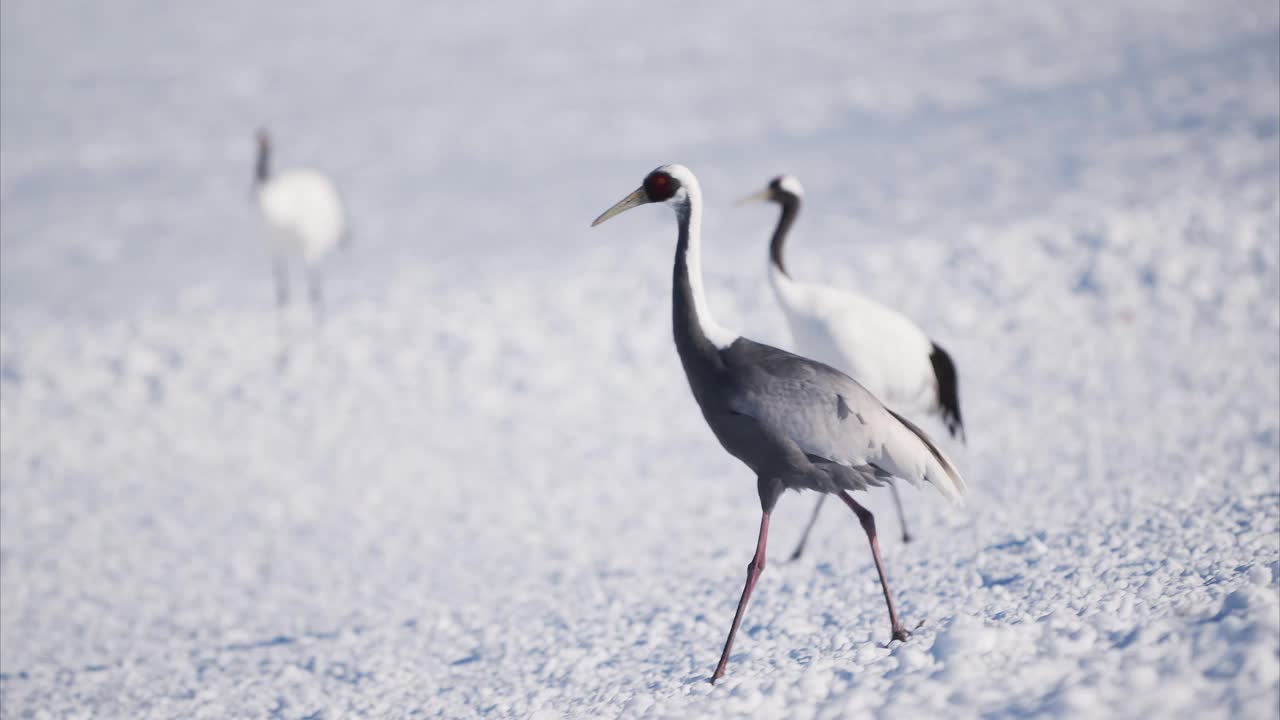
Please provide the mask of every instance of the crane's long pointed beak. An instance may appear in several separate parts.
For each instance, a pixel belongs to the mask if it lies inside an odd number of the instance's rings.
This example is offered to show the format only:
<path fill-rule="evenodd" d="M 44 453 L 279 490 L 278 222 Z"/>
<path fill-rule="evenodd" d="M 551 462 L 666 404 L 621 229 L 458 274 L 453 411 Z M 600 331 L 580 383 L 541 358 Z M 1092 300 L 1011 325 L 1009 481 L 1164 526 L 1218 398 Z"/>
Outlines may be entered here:
<path fill-rule="evenodd" d="M 592 228 L 619 214 L 630 209 L 649 202 L 645 194 L 643 186 L 636 190 L 621 200 L 603 213 L 590 224 Z"/>
<path fill-rule="evenodd" d="M 748 196 L 740 199 L 734 203 L 734 207 L 741 207 L 753 203 L 767 201 L 771 199 L 771 192 L 769 188 L 765 189 Z"/>

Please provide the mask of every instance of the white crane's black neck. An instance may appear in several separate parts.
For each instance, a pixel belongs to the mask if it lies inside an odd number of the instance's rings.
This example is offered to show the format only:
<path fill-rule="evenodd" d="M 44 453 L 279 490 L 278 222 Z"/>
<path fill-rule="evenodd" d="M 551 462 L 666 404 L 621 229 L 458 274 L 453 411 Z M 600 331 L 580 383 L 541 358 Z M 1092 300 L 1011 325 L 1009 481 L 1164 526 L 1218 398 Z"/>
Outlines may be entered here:
<path fill-rule="evenodd" d="M 679 231 L 674 267 L 673 288 L 673 326 L 677 348 L 687 371 L 691 371 L 691 362 L 700 365 L 707 363 L 717 367 L 720 363 L 718 352 L 732 344 L 739 336 L 716 323 L 707 303 L 701 270 L 701 196 L 696 181 L 681 181 L 686 193 L 684 198 L 674 203 Z"/>
<path fill-rule="evenodd" d="M 779 201 L 781 211 L 778 223 L 772 237 L 770 247 L 770 259 L 773 266 L 783 275 L 789 278 L 789 274 L 785 267 L 783 250 L 791 228 L 794 223 L 799 211 L 801 202 L 799 196 L 791 193 L 781 193 Z"/>
<path fill-rule="evenodd" d="M 255 179 L 256 183 L 261 184 L 266 183 L 270 178 L 270 146 L 266 143 L 259 143 L 257 157 L 255 167 Z"/>

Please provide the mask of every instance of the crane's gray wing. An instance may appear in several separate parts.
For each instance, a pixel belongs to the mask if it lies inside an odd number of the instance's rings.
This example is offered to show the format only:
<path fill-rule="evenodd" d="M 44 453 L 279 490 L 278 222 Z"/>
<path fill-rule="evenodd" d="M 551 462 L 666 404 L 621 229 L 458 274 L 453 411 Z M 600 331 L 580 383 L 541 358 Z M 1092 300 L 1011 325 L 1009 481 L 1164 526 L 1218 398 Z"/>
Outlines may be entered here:
<path fill-rule="evenodd" d="M 727 401 L 732 411 L 754 418 L 766 431 L 791 440 L 806 453 L 854 468 L 872 467 L 915 484 L 926 481 L 956 502 L 965 490 L 965 483 L 951 462 L 918 427 L 889 410 L 853 379 L 829 366 L 772 347 L 741 338 L 721 353 L 732 380 Z"/>

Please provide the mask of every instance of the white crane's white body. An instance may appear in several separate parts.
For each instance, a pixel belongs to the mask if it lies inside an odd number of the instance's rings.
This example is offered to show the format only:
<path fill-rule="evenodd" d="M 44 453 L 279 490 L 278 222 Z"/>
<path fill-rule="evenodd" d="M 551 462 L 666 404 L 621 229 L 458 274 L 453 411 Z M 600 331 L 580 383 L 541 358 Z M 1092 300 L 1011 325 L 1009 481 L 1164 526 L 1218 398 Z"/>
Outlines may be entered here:
<path fill-rule="evenodd" d="M 328 177 L 317 171 L 306 169 L 294 169 L 273 176 L 257 185 L 256 198 L 259 212 L 270 251 L 279 259 L 299 259 L 309 264 L 316 263 L 336 247 L 347 233 L 346 213 L 336 187 Z"/>
<path fill-rule="evenodd" d="M 796 281 L 786 271 L 782 249 L 799 210 L 803 188 L 793 175 L 776 177 L 767 188 L 743 201 L 766 200 L 778 203 L 783 209 L 771 243 L 768 271 L 771 286 L 787 320 L 797 353 L 828 364 L 850 375 L 887 406 L 907 415 L 928 414 L 939 415 L 953 436 L 963 432 L 955 370 L 949 356 L 906 316 L 866 297 L 830 286 Z"/>
<path fill-rule="evenodd" d="M 798 213 L 804 189 L 793 176 L 780 176 L 771 181 L 766 189 L 742 201 L 765 200 L 780 204 L 782 211 L 770 245 L 769 278 L 776 297 L 787 320 L 796 352 L 846 373 L 888 407 L 906 415 L 929 414 L 939 416 L 951 434 L 964 436 L 959 404 L 957 374 L 949 355 L 907 317 L 864 296 L 823 285 L 796 281 L 786 272 L 783 249 L 789 231 Z M 792 558 L 799 558 L 822 503 L 821 497 Z M 893 490 L 905 541 L 910 541 L 897 489 Z"/>
<path fill-rule="evenodd" d="M 797 353 L 827 364 L 848 374 L 885 404 L 903 413 L 937 412 L 937 381 L 930 358 L 934 346 L 926 334 L 903 315 L 864 297 L 831 287 L 794 281 L 771 263 L 769 273 L 772 287 L 787 320 Z"/>

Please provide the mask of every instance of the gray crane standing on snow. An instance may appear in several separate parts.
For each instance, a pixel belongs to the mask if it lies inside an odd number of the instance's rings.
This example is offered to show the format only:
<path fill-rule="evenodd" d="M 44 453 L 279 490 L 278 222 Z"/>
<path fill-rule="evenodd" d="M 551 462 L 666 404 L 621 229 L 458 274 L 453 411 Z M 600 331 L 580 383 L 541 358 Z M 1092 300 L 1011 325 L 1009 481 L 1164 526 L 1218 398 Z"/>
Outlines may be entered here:
<path fill-rule="evenodd" d="M 696 176 L 683 165 L 664 165 L 646 175 L 643 185 L 595 219 L 593 226 L 638 205 L 661 202 L 673 206 L 679 226 L 674 268 L 673 319 L 675 344 L 693 394 L 706 421 L 724 448 L 754 471 L 763 513 L 755 553 L 748 566 L 746 582 L 712 682 L 723 676 L 743 613 L 764 566 L 770 514 L 784 489 L 805 489 L 838 495 L 857 516 L 869 540 L 890 617 L 892 639 L 905 641 L 909 634 L 894 608 L 880 556 L 873 515 L 847 493 L 901 479 L 914 483 L 927 482 L 957 501 L 966 487 L 958 471 L 919 428 L 887 408 L 857 382 L 829 366 L 740 336 L 716 323 L 708 306 L 702 281 L 700 247 L 702 196 Z"/>

